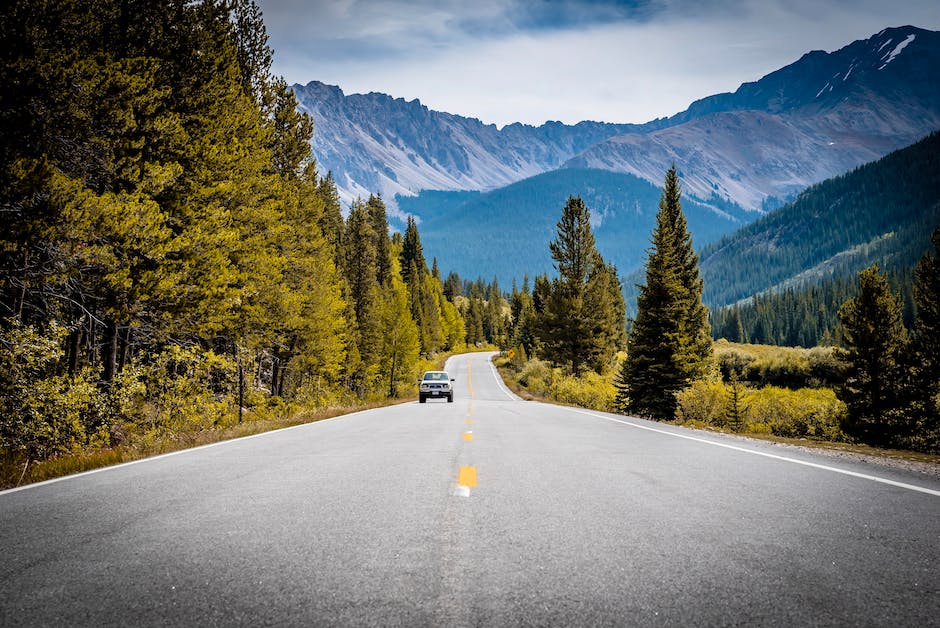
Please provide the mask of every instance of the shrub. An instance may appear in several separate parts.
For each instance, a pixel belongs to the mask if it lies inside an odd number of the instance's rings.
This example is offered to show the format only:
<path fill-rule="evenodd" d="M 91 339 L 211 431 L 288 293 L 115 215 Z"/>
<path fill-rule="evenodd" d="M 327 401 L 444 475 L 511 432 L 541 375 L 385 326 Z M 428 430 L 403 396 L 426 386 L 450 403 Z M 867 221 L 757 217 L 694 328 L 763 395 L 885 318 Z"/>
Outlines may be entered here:
<path fill-rule="evenodd" d="M 616 394 L 616 389 L 610 378 L 590 371 L 579 377 L 558 374 L 553 378 L 550 388 L 550 397 L 560 402 L 602 411 L 613 411 Z"/>
<path fill-rule="evenodd" d="M 200 431 L 224 424 L 227 417 L 232 417 L 232 394 L 237 384 L 237 367 L 233 362 L 210 351 L 204 351 L 200 348 L 171 345 L 158 354 L 152 355 L 148 363 L 138 371 L 147 403 L 147 410 L 142 417 L 153 431 L 160 433 L 172 433 L 191 440 Z"/>
<path fill-rule="evenodd" d="M 728 387 L 719 382 L 700 381 L 692 382 L 692 385 L 677 394 L 677 418 L 680 422 L 713 425 L 720 427 L 724 427 L 729 403 L 729 394 Z"/>
<path fill-rule="evenodd" d="M 730 380 L 732 373 L 737 373 L 740 378 L 748 369 L 751 363 L 758 357 L 739 348 L 724 346 L 716 344 L 715 351 L 715 355 L 722 378 L 726 381 Z"/>
<path fill-rule="evenodd" d="M 800 438 L 805 437 L 837 441 L 843 439 L 840 422 L 846 411 L 845 405 L 838 400 L 831 389 L 806 389 L 792 390 L 778 387 L 750 388 L 739 385 L 739 409 L 741 426 L 734 426 L 736 430 L 759 434 L 772 434 L 783 437 Z M 678 406 L 677 421 L 695 425 L 707 425 L 723 428 L 729 425 L 732 385 L 715 382 L 697 381 L 677 395 Z"/>
<path fill-rule="evenodd" d="M 774 387 L 766 387 L 746 394 L 746 415 L 748 424 L 761 423 L 767 424 L 774 435 L 795 438 L 806 437 L 830 440 L 842 440 L 843 436 L 840 427 L 840 422 L 846 411 L 845 404 L 836 398 L 835 393 L 829 389 L 809 389 L 791 390 Z"/>
<path fill-rule="evenodd" d="M 15 324 L 0 332 L 0 448 L 14 456 L 25 456 L 27 460 L 40 460 L 59 454 L 72 452 L 82 447 L 91 438 L 102 438 L 97 427 L 99 411 L 95 404 L 97 391 L 90 372 L 84 371 L 73 377 L 61 373 L 63 353 L 60 344 L 67 330 L 53 324 L 44 335 L 32 327 Z"/>

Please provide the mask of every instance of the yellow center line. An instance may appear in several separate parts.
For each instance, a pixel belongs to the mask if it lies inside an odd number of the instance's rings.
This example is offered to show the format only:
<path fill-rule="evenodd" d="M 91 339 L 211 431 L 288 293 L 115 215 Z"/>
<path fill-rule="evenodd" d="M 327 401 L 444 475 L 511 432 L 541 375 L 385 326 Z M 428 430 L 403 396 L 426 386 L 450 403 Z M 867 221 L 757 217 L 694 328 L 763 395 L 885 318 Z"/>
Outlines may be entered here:
<path fill-rule="evenodd" d="M 470 419 L 468 419 L 464 422 L 468 425 L 472 425 L 473 423 L 474 422 Z"/>
<path fill-rule="evenodd" d="M 473 440 L 473 436 L 472 432 L 468 431 L 463 434 L 463 440 L 467 441 L 471 441 Z"/>
<path fill-rule="evenodd" d="M 477 478 L 476 467 L 472 466 L 464 466 L 460 468 L 458 476 L 458 486 L 461 486 L 471 488 L 477 486 Z"/>
<path fill-rule="evenodd" d="M 468 371 L 467 375 L 468 379 L 468 392 L 471 400 L 473 396 L 472 375 L 472 361 L 468 363 Z"/>

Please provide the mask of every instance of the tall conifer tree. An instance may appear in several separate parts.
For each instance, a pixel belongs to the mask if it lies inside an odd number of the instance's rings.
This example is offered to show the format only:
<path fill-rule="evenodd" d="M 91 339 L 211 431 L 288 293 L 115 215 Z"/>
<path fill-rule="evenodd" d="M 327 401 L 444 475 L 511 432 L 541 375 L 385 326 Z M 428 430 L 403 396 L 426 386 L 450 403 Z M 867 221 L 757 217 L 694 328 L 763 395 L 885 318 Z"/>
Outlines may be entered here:
<path fill-rule="evenodd" d="M 920 260 L 915 271 L 914 295 L 917 308 L 917 316 L 913 341 L 915 359 L 914 376 L 914 390 L 917 396 L 914 412 L 920 417 L 917 432 L 923 443 L 916 443 L 920 448 L 935 452 L 940 451 L 940 226 L 932 234 L 933 253 L 927 252 Z"/>
<path fill-rule="evenodd" d="M 902 310 L 899 297 L 890 290 L 886 276 L 880 273 L 876 263 L 860 273 L 858 294 L 843 305 L 839 314 L 843 327 L 848 367 L 844 385 L 837 390 L 838 396 L 848 405 L 848 417 L 843 423 L 843 431 L 867 443 L 878 446 L 889 446 L 896 435 L 906 430 L 902 410 L 902 393 L 906 378 L 902 364 L 903 354 L 907 347 L 908 339 L 902 320 Z"/>
<path fill-rule="evenodd" d="M 624 323 L 622 301 L 616 272 L 606 265 L 595 247 L 595 240 L 591 229 L 589 210 L 580 198 L 570 197 L 563 209 L 561 219 L 557 225 L 557 235 L 550 248 L 559 276 L 551 282 L 536 280 L 535 309 L 539 311 L 539 339 L 543 345 L 541 351 L 545 358 L 557 364 L 564 365 L 576 374 L 588 367 L 600 371 L 619 347 Z"/>
<path fill-rule="evenodd" d="M 688 385 L 691 380 L 705 371 L 711 354 L 711 343 L 706 310 L 701 302 L 702 283 L 698 271 L 698 259 L 694 252 L 680 200 L 681 195 L 675 166 L 667 172 L 646 267 L 646 284 L 639 287 L 637 316 L 628 341 L 628 354 L 617 380 L 617 406 L 620 411 L 635 413 L 661 420 L 672 420 L 676 406 L 675 394 Z"/>

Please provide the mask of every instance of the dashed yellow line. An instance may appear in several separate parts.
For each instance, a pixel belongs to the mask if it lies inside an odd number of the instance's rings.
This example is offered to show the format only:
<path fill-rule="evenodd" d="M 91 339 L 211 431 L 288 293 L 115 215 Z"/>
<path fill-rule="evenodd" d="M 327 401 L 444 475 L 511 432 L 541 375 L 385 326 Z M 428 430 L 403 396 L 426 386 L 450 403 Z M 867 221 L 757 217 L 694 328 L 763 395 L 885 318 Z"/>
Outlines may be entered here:
<path fill-rule="evenodd" d="M 468 441 L 472 441 L 473 439 L 473 435 L 471 431 L 470 431 L 463 433 L 463 440 Z"/>
<path fill-rule="evenodd" d="M 460 468 L 458 476 L 458 486 L 470 488 L 477 486 L 477 476 L 476 467 L 472 466 L 464 466 Z"/>

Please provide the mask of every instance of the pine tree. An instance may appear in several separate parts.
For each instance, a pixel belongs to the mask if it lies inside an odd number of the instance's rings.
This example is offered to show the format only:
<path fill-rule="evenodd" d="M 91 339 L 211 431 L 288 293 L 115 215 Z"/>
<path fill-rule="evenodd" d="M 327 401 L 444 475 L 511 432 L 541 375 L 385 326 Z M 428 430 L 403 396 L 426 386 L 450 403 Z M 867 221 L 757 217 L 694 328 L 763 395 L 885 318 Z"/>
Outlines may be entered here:
<path fill-rule="evenodd" d="M 646 266 L 646 285 L 639 286 L 638 311 L 628 342 L 628 353 L 617 379 L 617 406 L 620 411 L 634 413 L 660 420 L 672 420 L 676 407 L 675 394 L 687 386 L 691 380 L 705 371 L 711 352 L 710 336 L 707 325 L 707 310 L 701 305 L 701 281 L 698 276 L 697 258 L 691 248 L 691 241 L 679 200 L 680 194 L 674 166 L 668 171 Z M 708 340 L 707 351 L 703 338 Z"/>
<path fill-rule="evenodd" d="M 922 450 L 940 452 L 940 226 L 932 234 L 933 253 L 926 252 L 915 269 L 914 295 L 917 308 L 917 315 L 912 342 L 914 359 L 913 378 L 914 403 L 913 412 L 917 425 L 914 446 Z"/>
<path fill-rule="evenodd" d="M 348 297 L 352 307 L 352 313 L 356 327 L 356 345 L 364 374 L 377 364 L 378 356 L 378 327 L 379 285 L 377 279 L 377 253 L 375 245 L 375 236 L 369 211 L 360 200 L 353 204 L 345 226 L 346 240 L 346 257 L 344 274 L 348 283 Z M 370 387 L 366 381 L 370 378 L 364 375 L 358 384 Z"/>
<path fill-rule="evenodd" d="M 371 218 L 376 252 L 376 270 L 378 284 L 387 285 L 391 279 L 391 259 L 389 229 L 385 204 L 380 195 L 370 195 L 366 204 Z"/>
<path fill-rule="evenodd" d="M 586 353 L 588 366 L 598 372 L 607 367 L 613 355 L 626 345 L 625 313 L 626 309 L 621 283 L 617 275 L 616 266 L 606 264 L 598 254 L 587 284 L 585 296 L 585 305 L 586 317 L 589 322 L 588 336 L 589 342 Z"/>
<path fill-rule="evenodd" d="M 842 426 L 843 432 L 869 444 L 880 446 L 889 446 L 906 428 L 902 410 L 902 392 L 905 380 L 902 358 L 908 342 L 902 319 L 902 310 L 899 297 L 891 292 L 886 278 L 875 264 L 859 273 L 859 289 L 856 297 L 848 300 L 839 312 L 845 336 L 847 369 L 845 382 L 837 392 L 848 408 L 848 416 Z"/>
<path fill-rule="evenodd" d="M 324 206 L 320 219 L 320 228 L 333 249 L 335 267 L 340 268 L 344 266 L 345 254 L 343 249 L 344 233 L 344 222 L 341 209 L 341 203 L 332 172 L 328 172 L 326 176 L 319 181 L 317 191 Z"/>
<path fill-rule="evenodd" d="M 404 282 L 410 286 L 417 281 L 427 273 L 427 265 L 424 256 L 416 221 L 412 216 L 408 216 L 406 223 L 406 230 L 403 237 L 403 244 L 400 258 Z"/>
<path fill-rule="evenodd" d="M 681 354 L 684 364 L 693 377 L 700 377 L 706 373 L 712 353 L 712 344 L 708 310 L 702 303 L 703 283 L 699 273 L 698 257 L 693 248 L 692 239 L 681 205 L 681 191 L 676 168 L 674 164 L 667 172 L 660 204 L 660 210 L 665 211 L 670 222 L 674 248 L 679 266 L 679 275 L 686 301 L 682 325 L 686 343 Z"/>
<path fill-rule="evenodd" d="M 570 369 L 574 374 L 591 367 L 599 372 L 621 345 L 624 309 L 615 270 L 608 267 L 596 250 L 594 237 L 590 225 L 590 212 L 580 198 L 569 197 L 557 227 L 557 237 L 549 246 L 560 276 L 548 284 L 536 280 L 535 309 L 540 311 L 539 338 L 542 345 L 541 352 L 546 359 Z"/>

